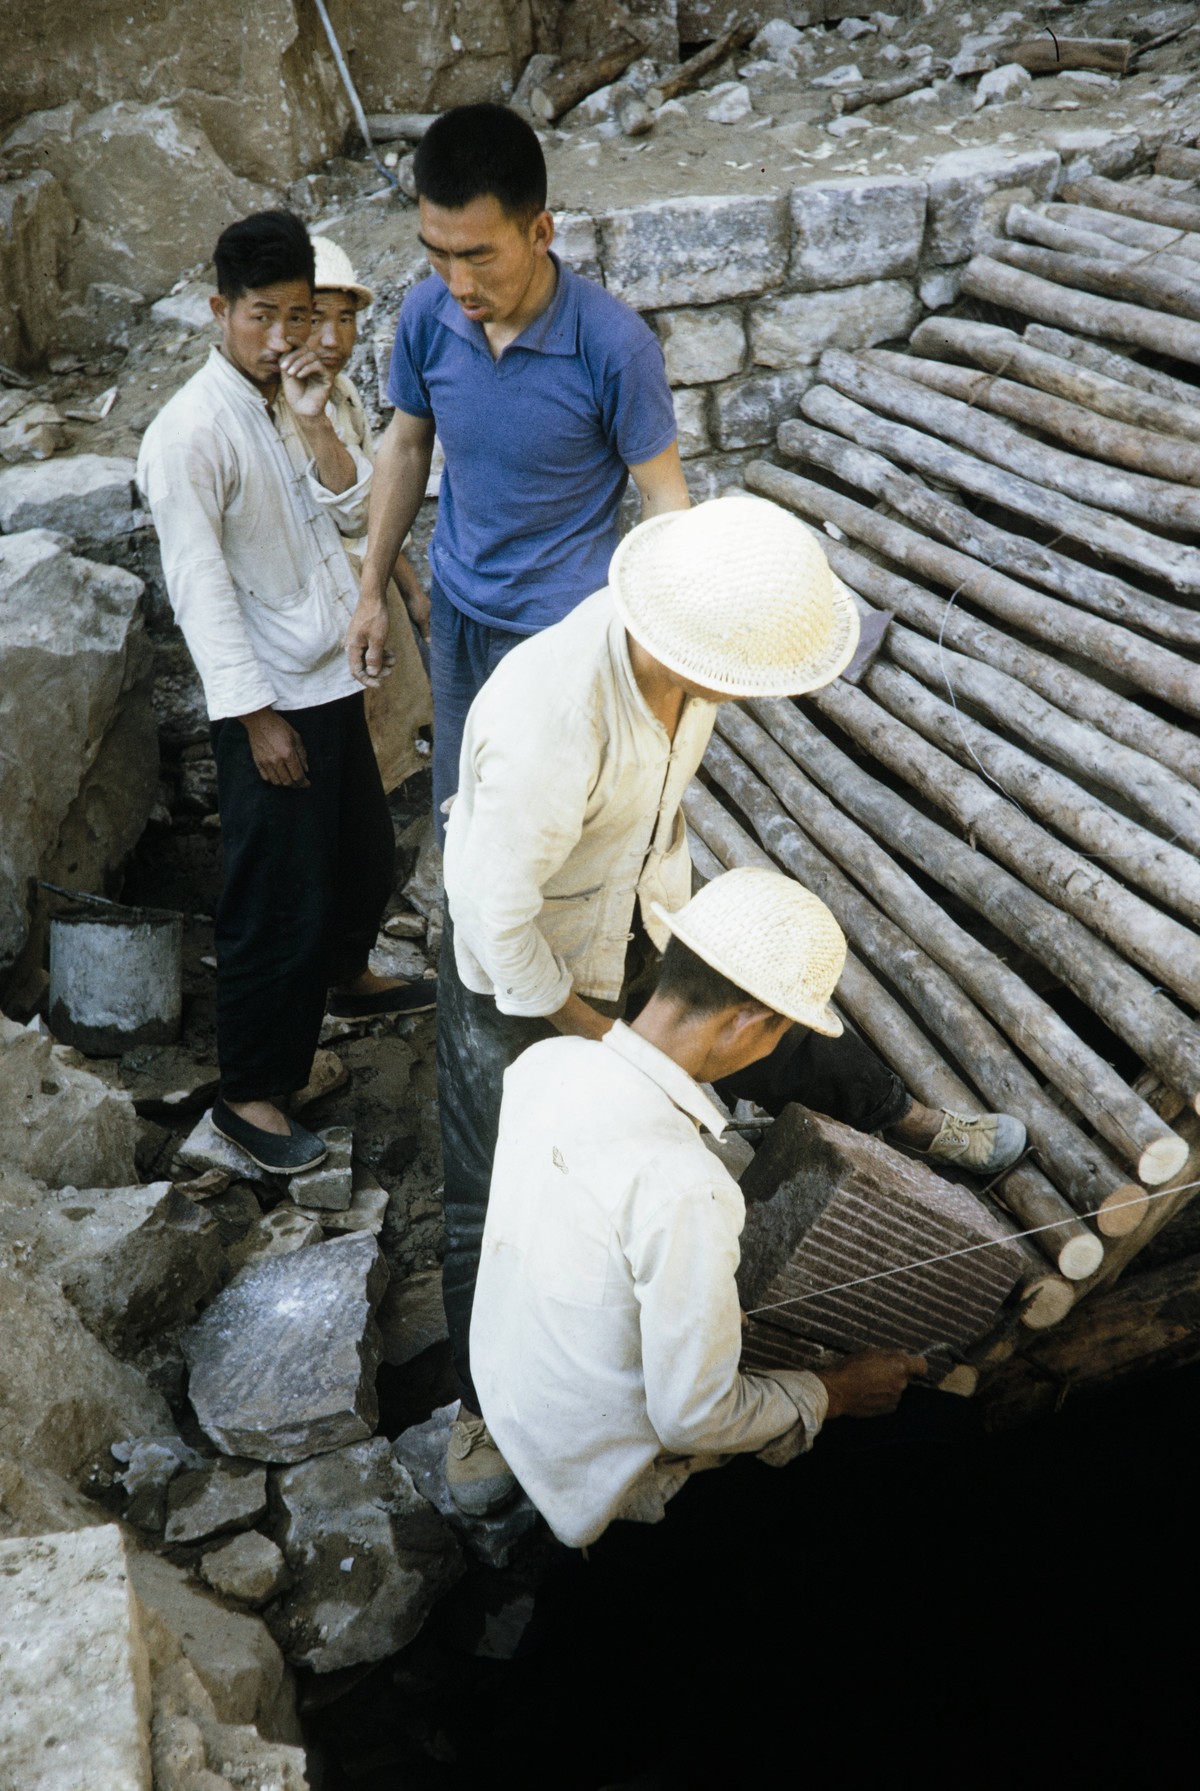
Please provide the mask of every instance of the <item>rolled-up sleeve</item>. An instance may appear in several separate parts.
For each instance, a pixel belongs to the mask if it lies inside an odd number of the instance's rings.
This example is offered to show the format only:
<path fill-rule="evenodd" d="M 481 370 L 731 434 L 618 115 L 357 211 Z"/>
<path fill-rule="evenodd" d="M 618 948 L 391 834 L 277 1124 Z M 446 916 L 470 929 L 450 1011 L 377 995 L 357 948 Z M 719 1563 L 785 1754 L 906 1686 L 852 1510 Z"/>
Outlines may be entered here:
<path fill-rule="evenodd" d="M 814 1375 L 792 1372 L 742 1374 L 739 1369 L 742 1335 L 735 1277 L 739 1259 L 738 1224 L 713 1187 L 699 1184 L 662 1203 L 652 1222 L 638 1227 L 629 1247 L 639 1306 L 647 1416 L 667 1453 L 682 1455 L 758 1452 L 785 1444 L 793 1455 L 811 1446 L 825 1414 L 824 1388 Z M 648 1178 L 659 1172 L 652 1164 L 645 1172 Z"/>
<path fill-rule="evenodd" d="M 446 859 L 446 888 L 455 933 L 492 981 L 499 1011 L 522 1017 L 544 1016 L 560 1009 L 572 990 L 572 976 L 535 923 L 543 907 L 542 889 L 561 868 L 580 839 L 590 790 L 598 771 L 598 747 L 584 721 L 550 739 L 538 725 L 538 705 L 532 692 L 523 727 L 506 726 L 489 735 L 484 714 L 470 717 L 463 753 L 471 755 L 472 774 L 469 804 L 460 800 L 450 814 Z"/>
<path fill-rule="evenodd" d="M 310 460 L 305 469 L 305 478 L 309 496 L 332 517 L 341 534 L 354 538 L 366 533 L 369 498 L 373 471 L 371 462 L 361 450 L 343 437 L 343 443 L 355 464 L 355 483 L 343 491 L 333 492 L 321 483 L 316 472 L 315 460 Z"/>
<path fill-rule="evenodd" d="M 138 467 L 139 483 L 153 517 L 160 544 L 164 575 L 172 607 L 200 676 L 210 718 L 216 720 L 249 713 L 274 704 L 278 694 L 251 643 L 221 544 L 228 484 L 236 477 L 232 454 L 226 454 L 216 431 L 203 437 L 147 439 Z"/>

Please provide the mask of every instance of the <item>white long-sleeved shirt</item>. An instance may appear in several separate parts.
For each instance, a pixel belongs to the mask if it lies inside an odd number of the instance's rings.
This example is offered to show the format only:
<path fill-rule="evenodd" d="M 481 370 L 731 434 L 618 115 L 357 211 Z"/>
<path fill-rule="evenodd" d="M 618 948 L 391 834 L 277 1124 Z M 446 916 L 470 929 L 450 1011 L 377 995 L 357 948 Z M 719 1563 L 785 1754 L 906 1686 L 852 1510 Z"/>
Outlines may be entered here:
<path fill-rule="evenodd" d="M 560 1008 L 572 990 L 592 999 L 615 1000 L 620 994 L 635 901 L 653 942 L 664 947 L 667 935 L 649 909 L 655 899 L 673 912 L 691 897 L 690 864 L 680 802 L 712 735 L 715 705 L 687 697 L 672 741 L 644 700 L 632 670 L 625 631 L 606 589 L 591 596 L 566 618 L 518 645 L 502 660 L 472 704 L 463 736 L 458 791 L 447 824 L 444 874 L 459 974 L 468 989 L 493 996 L 502 1013 L 542 1016 Z"/>
<path fill-rule="evenodd" d="M 688 1475 L 733 1453 L 756 1452 L 779 1464 L 810 1447 L 828 1410 L 825 1388 L 815 1375 L 795 1370 L 740 1374 L 741 1320 L 735 1280 L 745 1209 L 740 1189 L 699 1137 L 701 1125 L 719 1137 L 725 1121 L 682 1067 L 620 1022 L 600 1042 L 565 1036 L 530 1047 L 507 1072 L 471 1330 L 472 1372 L 490 1432 L 521 1484 L 562 1542 L 587 1546 L 618 1516 L 653 1521 Z"/>
<path fill-rule="evenodd" d="M 361 450 L 349 446 L 357 476 L 351 488 L 335 494 L 320 484 L 306 443 L 281 393 L 270 410 L 260 392 L 214 347 L 206 364 L 170 399 L 145 433 L 138 461 L 138 482 L 155 521 L 170 601 L 203 683 L 209 715 L 215 720 L 271 706 L 284 711 L 329 702 L 357 691 L 342 648 L 359 593 L 342 539 L 364 531 L 372 466 Z"/>

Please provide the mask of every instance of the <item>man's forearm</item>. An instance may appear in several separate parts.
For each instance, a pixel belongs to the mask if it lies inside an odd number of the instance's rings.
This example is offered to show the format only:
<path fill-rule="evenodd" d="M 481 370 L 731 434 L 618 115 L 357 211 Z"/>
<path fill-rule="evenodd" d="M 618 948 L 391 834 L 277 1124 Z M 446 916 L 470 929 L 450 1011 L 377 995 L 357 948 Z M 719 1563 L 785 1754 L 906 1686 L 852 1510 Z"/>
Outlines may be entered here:
<path fill-rule="evenodd" d="M 336 495 L 347 490 L 357 482 L 358 474 L 354 460 L 338 435 L 328 415 L 323 412 L 320 417 L 313 419 L 297 417 L 297 425 L 313 458 L 316 475 L 321 485 Z"/>
<path fill-rule="evenodd" d="M 397 445 L 384 435 L 377 452 L 368 513 L 368 543 L 362 570 L 363 590 L 378 595 L 380 601 L 424 497 L 432 456 L 432 445 Z"/>

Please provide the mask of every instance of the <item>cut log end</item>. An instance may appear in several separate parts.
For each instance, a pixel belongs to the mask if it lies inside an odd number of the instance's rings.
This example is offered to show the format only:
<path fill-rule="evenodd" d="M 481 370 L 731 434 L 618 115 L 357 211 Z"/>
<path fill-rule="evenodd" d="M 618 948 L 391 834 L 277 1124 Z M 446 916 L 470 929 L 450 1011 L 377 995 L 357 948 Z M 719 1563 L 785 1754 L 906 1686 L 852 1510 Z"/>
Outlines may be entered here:
<path fill-rule="evenodd" d="M 979 1379 L 979 1370 L 969 1363 L 958 1363 L 936 1385 L 938 1391 L 966 1398 L 972 1397 L 976 1391 Z"/>
<path fill-rule="evenodd" d="M 1058 1253 L 1058 1266 L 1062 1275 L 1069 1281 L 1082 1281 L 1098 1270 L 1103 1260 L 1104 1251 L 1100 1238 L 1089 1232 L 1076 1234 L 1065 1241 Z"/>
<path fill-rule="evenodd" d="M 1143 1190 L 1134 1184 L 1126 1184 L 1112 1191 L 1102 1202 L 1095 1215 L 1096 1223 L 1101 1234 L 1107 1237 L 1123 1236 L 1137 1229 L 1145 1218 L 1149 1209 L 1148 1198 Z"/>
<path fill-rule="evenodd" d="M 1076 1296 L 1071 1284 L 1059 1276 L 1047 1275 L 1027 1284 L 1026 1295 L 1021 1305 L 1021 1324 L 1032 1330 L 1048 1329 L 1062 1321 L 1075 1304 Z"/>
<path fill-rule="evenodd" d="M 1137 1168 L 1139 1180 L 1149 1186 L 1157 1186 L 1172 1179 L 1183 1167 L 1188 1157 L 1188 1146 L 1182 1138 L 1173 1133 L 1168 1133 L 1147 1145 L 1139 1157 Z"/>

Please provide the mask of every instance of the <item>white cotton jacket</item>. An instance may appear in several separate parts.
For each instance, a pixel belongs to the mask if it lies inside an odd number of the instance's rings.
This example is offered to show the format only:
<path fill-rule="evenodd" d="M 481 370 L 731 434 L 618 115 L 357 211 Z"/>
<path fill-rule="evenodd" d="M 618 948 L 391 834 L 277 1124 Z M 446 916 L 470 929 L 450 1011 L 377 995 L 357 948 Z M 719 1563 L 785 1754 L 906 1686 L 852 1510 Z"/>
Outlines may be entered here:
<path fill-rule="evenodd" d="M 507 1070 L 470 1336 L 472 1371 L 488 1428 L 522 1486 L 562 1542 L 585 1547 L 618 1516 L 653 1522 L 689 1474 L 736 1453 L 758 1452 L 776 1466 L 809 1448 L 827 1414 L 827 1392 L 817 1376 L 798 1370 L 740 1373 L 741 1321 L 735 1278 L 746 1208 L 739 1187 L 699 1136 L 701 1125 L 719 1137 L 724 1121 L 715 1107 L 681 1066 L 619 1022 L 601 1042 L 565 1037 L 533 1045 Z"/>
<path fill-rule="evenodd" d="M 359 449 L 349 446 L 357 474 L 355 485 L 337 495 L 320 484 L 305 441 L 283 396 L 276 397 L 273 416 L 261 394 L 215 347 L 205 365 L 170 399 L 145 433 L 138 462 L 138 481 L 158 531 L 169 598 L 202 681 L 210 719 L 242 715 L 270 705 L 285 711 L 329 702 L 357 691 L 342 648 L 359 593 L 342 539 L 364 531 L 372 466 Z"/>
<path fill-rule="evenodd" d="M 594 594 L 563 620 L 523 642 L 503 659 L 472 704 L 464 732 L 457 793 L 447 824 L 444 873 L 459 975 L 471 991 L 494 995 L 499 1011 L 524 1017 L 556 1012 L 572 991 L 599 1001 L 619 997 L 636 902 L 652 940 L 663 947 L 667 934 L 650 910 L 651 901 L 678 910 L 691 895 L 690 864 L 680 802 L 710 740 L 716 705 L 686 698 L 673 741 L 648 707 L 634 679 L 623 625 L 606 590 Z"/>

